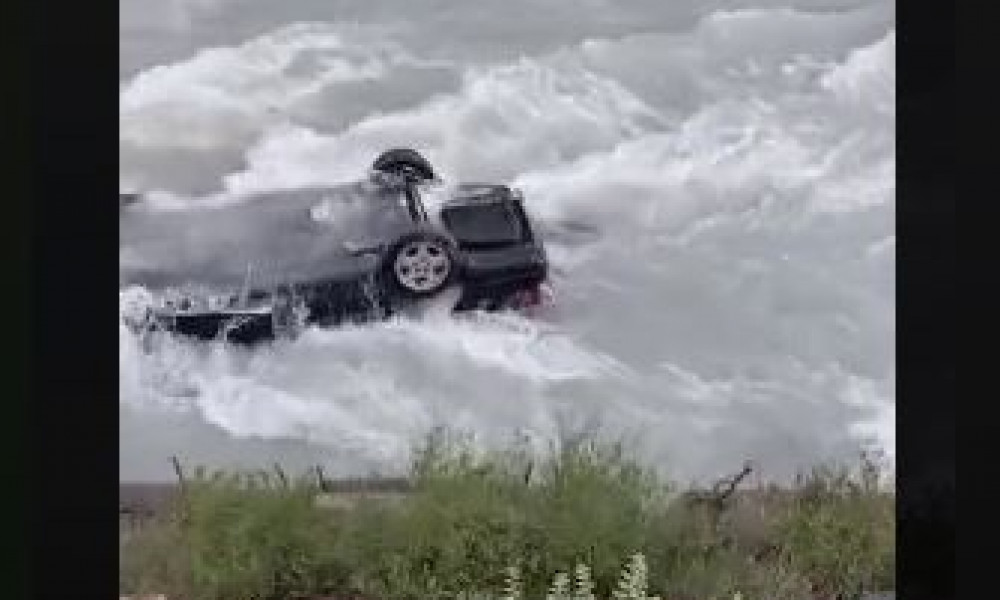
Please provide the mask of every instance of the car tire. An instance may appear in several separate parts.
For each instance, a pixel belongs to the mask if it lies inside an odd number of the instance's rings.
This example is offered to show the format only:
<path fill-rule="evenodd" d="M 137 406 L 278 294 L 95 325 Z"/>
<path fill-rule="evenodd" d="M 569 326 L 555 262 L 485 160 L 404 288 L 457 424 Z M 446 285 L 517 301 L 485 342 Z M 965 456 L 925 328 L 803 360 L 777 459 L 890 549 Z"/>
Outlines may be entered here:
<path fill-rule="evenodd" d="M 416 151 L 409 148 L 396 148 L 384 152 L 373 162 L 373 169 L 380 172 L 401 175 L 419 180 L 436 180 L 436 175 L 429 161 Z"/>
<path fill-rule="evenodd" d="M 428 298 L 436 295 L 453 283 L 459 270 L 459 265 L 453 243 L 450 238 L 435 232 L 422 230 L 405 235 L 389 248 L 385 256 L 382 271 L 391 297 L 413 299 Z"/>

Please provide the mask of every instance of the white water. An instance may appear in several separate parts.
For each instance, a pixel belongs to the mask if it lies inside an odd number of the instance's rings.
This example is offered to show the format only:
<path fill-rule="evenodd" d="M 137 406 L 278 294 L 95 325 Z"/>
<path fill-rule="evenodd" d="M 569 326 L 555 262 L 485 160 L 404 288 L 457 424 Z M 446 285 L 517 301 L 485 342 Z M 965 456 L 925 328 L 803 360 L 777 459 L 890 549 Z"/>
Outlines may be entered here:
<path fill-rule="evenodd" d="M 895 9 L 890 2 L 765 3 L 635 2 L 622 7 L 600 0 L 556 3 L 520 0 L 494 10 L 472 3 L 390 2 L 281 8 L 254 0 L 168 3 L 158 18 L 123 3 L 123 74 L 121 98 L 121 187 L 152 191 L 165 206 L 231 199 L 246 191 L 353 180 L 386 146 L 416 146 L 450 179 L 505 181 L 524 188 L 531 210 L 548 234 L 558 306 L 534 321 L 506 315 L 454 319 L 439 315 L 308 334 L 256 351 L 162 340 L 148 353 L 121 327 L 121 478 L 167 478 L 170 454 L 215 466 L 279 461 L 294 468 L 321 461 L 335 474 L 399 469 L 413 440 L 437 424 L 474 431 L 485 444 L 502 443 L 520 432 L 544 440 L 588 430 L 631 439 L 642 454 L 678 477 L 712 477 L 753 457 L 767 475 L 779 477 L 816 460 L 850 459 L 866 446 L 894 455 L 894 311 Z M 585 232 L 564 227 L 569 222 L 593 226 Z"/>

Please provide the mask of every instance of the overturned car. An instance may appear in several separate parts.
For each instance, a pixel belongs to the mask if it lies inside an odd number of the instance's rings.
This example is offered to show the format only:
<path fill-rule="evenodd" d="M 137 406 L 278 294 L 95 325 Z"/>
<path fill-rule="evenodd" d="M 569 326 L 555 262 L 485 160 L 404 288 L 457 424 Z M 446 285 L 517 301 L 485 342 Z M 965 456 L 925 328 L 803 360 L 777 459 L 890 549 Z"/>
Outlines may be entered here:
<path fill-rule="evenodd" d="M 442 185 L 428 161 L 411 149 L 393 149 L 379 156 L 368 176 L 353 184 L 259 193 L 235 203 L 192 209 L 153 209 L 135 195 L 120 195 L 120 286 L 143 290 L 149 299 L 138 316 L 134 311 L 126 321 L 134 328 L 165 330 L 196 338 L 248 342 L 292 335 L 306 325 L 325 326 L 391 316 L 413 305 L 452 293 L 452 310 L 527 308 L 544 302 L 548 264 L 544 247 L 531 223 L 520 192 L 500 184 Z"/>

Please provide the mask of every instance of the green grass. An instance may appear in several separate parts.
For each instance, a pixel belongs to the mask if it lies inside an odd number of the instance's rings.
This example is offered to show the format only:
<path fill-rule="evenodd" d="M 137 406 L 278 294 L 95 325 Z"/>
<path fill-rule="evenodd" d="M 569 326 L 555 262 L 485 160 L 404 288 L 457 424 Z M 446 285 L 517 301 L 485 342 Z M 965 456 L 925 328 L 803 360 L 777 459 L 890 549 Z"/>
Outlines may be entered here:
<path fill-rule="evenodd" d="M 371 500 L 332 508 L 316 502 L 316 484 L 304 479 L 288 482 L 268 473 L 200 474 L 187 482 L 186 492 L 174 511 L 122 543 L 121 592 L 157 592 L 188 599 L 264 599 L 354 593 L 373 598 L 413 599 L 501 597 L 515 571 L 519 598 L 542 598 L 574 579 L 583 564 L 597 598 L 610 598 L 621 585 L 623 569 L 638 552 L 644 558 L 642 579 L 650 594 L 664 599 L 763 598 L 858 597 L 861 592 L 894 589 L 894 497 L 877 482 L 878 475 L 867 462 L 857 474 L 843 468 L 821 467 L 789 486 L 739 490 L 724 506 L 694 501 L 635 462 L 619 446 L 581 443 L 540 460 L 521 448 L 486 454 L 453 437 L 438 433 L 415 451 L 411 474 L 413 491 L 397 500 Z"/>

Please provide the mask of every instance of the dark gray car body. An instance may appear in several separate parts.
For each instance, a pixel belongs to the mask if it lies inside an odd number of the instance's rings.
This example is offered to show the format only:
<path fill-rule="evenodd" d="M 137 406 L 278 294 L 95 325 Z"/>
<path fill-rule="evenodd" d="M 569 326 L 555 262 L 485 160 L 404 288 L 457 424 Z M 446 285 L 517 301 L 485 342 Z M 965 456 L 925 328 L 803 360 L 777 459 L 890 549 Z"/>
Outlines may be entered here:
<path fill-rule="evenodd" d="M 301 322 L 328 325 L 393 315 L 405 302 L 384 281 L 386 253 L 397 239 L 416 231 L 430 231 L 448 238 L 453 248 L 456 265 L 454 283 L 463 289 L 455 309 L 495 309 L 537 297 L 537 288 L 546 278 L 548 266 L 543 246 L 531 225 L 519 194 L 502 185 L 460 185 L 443 191 L 376 173 L 362 181 L 343 185 L 259 193 L 222 206 L 160 210 L 123 197 L 120 212 L 120 286 L 140 286 L 157 298 L 145 322 L 151 326 L 201 338 L 254 341 L 275 336 L 296 314 Z M 433 203 L 424 200 L 430 191 L 436 199 Z"/>

